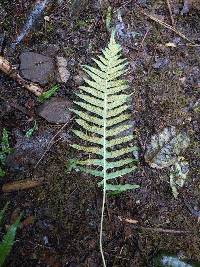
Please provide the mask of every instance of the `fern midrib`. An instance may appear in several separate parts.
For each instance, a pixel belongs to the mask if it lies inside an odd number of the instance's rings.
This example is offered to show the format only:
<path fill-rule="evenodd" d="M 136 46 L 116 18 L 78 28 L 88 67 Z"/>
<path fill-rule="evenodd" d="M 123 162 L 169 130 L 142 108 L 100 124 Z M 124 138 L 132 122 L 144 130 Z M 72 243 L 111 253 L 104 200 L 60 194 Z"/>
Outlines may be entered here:
<path fill-rule="evenodd" d="M 100 237 L 100 249 L 102 257 L 104 267 L 106 267 L 106 263 L 105 261 L 102 243 L 103 224 L 103 220 L 105 207 L 106 195 L 106 187 L 107 161 L 107 142 L 106 138 L 107 138 L 106 134 L 107 130 L 106 131 L 107 125 L 107 104 L 108 96 L 107 92 L 108 88 L 108 71 L 110 68 L 110 60 L 109 58 L 108 65 L 106 71 L 107 75 L 106 76 L 105 90 L 104 97 L 104 104 L 103 121 L 104 121 L 103 128 L 103 173 L 103 192 L 102 211 L 101 218 Z"/>

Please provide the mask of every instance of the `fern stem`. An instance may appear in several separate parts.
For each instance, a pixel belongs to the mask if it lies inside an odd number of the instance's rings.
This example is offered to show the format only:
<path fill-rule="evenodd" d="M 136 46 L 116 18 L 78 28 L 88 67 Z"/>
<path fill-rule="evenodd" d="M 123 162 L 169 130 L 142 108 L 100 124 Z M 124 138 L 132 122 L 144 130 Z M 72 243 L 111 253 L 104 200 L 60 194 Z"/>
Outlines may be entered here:
<path fill-rule="evenodd" d="M 107 165 L 106 159 L 107 149 L 106 139 L 107 115 L 107 80 L 106 82 L 106 87 L 104 101 L 104 105 L 103 118 L 104 122 L 103 129 L 103 155 L 104 153 L 103 162 L 103 190 L 102 209 L 101 214 L 100 233 L 100 250 L 104 267 L 106 267 L 106 265 L 103 248 L 103 239 L 102 241 L 103 233 L 103 228 L 104 216 L 106 197 L 106 183 Z"/>
<path fill-rule="evenodd" d="M 100 231 L 100 250 L 103 263 L 103 266 L 106 267 L 106 264 L 104 256 L 103 245 L 102 237 L 103 233 L 103 229 L 104 213 L 105 208 L 106 194 L 106 189 L 103 189 L 103 198 L 102 205 L 101 216 Z"/>

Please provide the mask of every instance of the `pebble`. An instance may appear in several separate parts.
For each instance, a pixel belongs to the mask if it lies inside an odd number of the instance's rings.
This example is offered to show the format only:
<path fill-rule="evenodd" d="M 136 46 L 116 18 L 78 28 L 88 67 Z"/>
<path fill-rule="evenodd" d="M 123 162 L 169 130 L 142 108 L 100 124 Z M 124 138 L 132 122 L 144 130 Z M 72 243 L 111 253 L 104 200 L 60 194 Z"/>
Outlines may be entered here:
<path fill-rule="evenodd" d="M 66 83 L 68 80 L 70 76 L 70 73 L 67 68 L 68 63 L 66 59 L 63 57 L 58 57 L 57 55 L 56 60 L 57 60 L 58 74 L 58 78 L 57 76 L 58 82 Z"/>

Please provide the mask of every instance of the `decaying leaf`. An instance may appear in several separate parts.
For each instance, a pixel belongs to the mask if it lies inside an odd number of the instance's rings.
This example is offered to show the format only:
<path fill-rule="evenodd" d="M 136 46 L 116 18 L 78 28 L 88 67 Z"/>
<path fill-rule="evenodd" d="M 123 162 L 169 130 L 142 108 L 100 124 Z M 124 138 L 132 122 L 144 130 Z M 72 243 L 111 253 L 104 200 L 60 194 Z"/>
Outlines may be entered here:
<path fill-rule="evenodd" d="M 38 186 L 41 186 L 44 182 L 44 180 L 42 179 L 34 180 L 26 179 L 24 180 L 16 181 L 8 183 L 3 185 L 2 190 L 5 193 L 7 193 L 20 190 L 26 190 L 34 188 Z"/>
<path fill-rule="evenodd" d="M 173 194 L 175 198 L 178 196 L 178 188 L 183 186 L 187 178 L 187 175 L 189 171 L 189 163 L 183 158 L 185 157 L 178 157 L 177 161 L 172 167 L 171 165 L 170 176 L 170 184 L 172 191 Z"/>
<path fill-rule="evenodd" d="M 156 134 L 151 137 L 151 141 L 147 148 L 145 156 L 145 159 L 149 164 L 152 168 L 156 168 L 160 169 L 168 167 L 174 165 L 177 160 L 178 155 L 179 155 L 188 147 L 190 140 L 186 132 L 182 131 L 183 132 L 178 132 L 175 127 L 167 127 L 163 129 L 163 131 L 158 134 Z"/>

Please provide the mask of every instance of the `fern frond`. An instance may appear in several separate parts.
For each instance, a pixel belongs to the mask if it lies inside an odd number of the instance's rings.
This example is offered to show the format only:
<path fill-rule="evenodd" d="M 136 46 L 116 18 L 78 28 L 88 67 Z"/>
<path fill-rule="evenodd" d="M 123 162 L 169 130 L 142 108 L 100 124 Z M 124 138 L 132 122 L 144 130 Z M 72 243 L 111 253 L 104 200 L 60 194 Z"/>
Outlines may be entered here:
<path fill-rule="evenodd" d="M 136 168 L 135 161 L 131 155 L 136 148 L 130 145 L 130 141 L 134 138 L 132 134 L 125 136 L 127 130 L 131 129 L 130 120 L 130 115 L 128 112 L 129 105 L 128 100 L 130 96 L 126 91 L 128 87 L 127 82 L 119 78 L 126 72 L 127 60 L 122 58 L 120 53 L 122 49 L 116 42 L 113 33 L 107 48 L 102 51 L 103 55 L 98 56 L 98 59 L 93 59 L 98 67 L 84 66 L 84 69 L 89 78 L 84 78 L 86 86 L 80 86 L 80 93 L 77 95 L 79 99 L 76 103 L 77 109 L 73 110 L 78 117 L 76 121 L 80 129 L 72 131 L 85 143 L 83 145 L 73 144 L 72 147 L 82 151 L 87 155 L 89 154 L 88 159 L 81 160 L 77 162 L 79 170 L 102 179 L 98 184 L 103 187 L 103 200 L 101 217 L 100 238 L 100 249 L 104 267 L 106 266 L 103 252 L 102 243 L 103 220 L 106 195 L 106 191 L 119 192 L 123 192 L 127 190 L 139 188 L 134 184 L 117 185 L 113 183 L 114 179 L 133 172 Z"/>
<path fill-rule="evenodd" d="M 133 135 L 123 136 L 122 133 L 124 133 L 132 127 L 130 124 L 130 115 L 127 111 L 129 107 L 127 102 L 131 96 L 125 92 L 128 86 L 126 81 L 118 78 L 125 73 L 127 64 L 126 59 L 121 58 L 121 47 L 116 42 L 113 34 L 107 48 L 103 50 L 103 55 L 99 56 L 98 59 L 93 59 L 97 66 L 98 67 L 93 67 L 85 65 L 83 70 L 88 74 L 88 78 L 83 78 L 88 86 L 81 86 L 80 88 L 81 92 L 77 95 L 80 101 L 74 102 L 80 108 L 72 110 L 79 118 L 75 119 L 79 126 L 79 130 L 74 130 L 75 135 L 81 139 L 86 143 L 83 145 L 71 145 L 75 148 L 89 154 L 95 154 L 98 158 L 83 160 L 79 161 L 78 163 L 81 169 L 88 173 L 105 178 L 105 180 L 110 180 L 121 176 L 134 170 L 135 168 L 134 159 L 130 157 L 124 158 L 135 150 L 135 147 L 131 146 L 124 146 L 133 139 Z M 124 145 L 120 149 L 118 145 Z M 101 170 L 95 170 L 99 166 Z M 107 171 L 113 169 L 112 173 Z M 89 170 L 87 167 L 91 166 Z M 85 165 L 87 168 L 82 167 Z"/>

